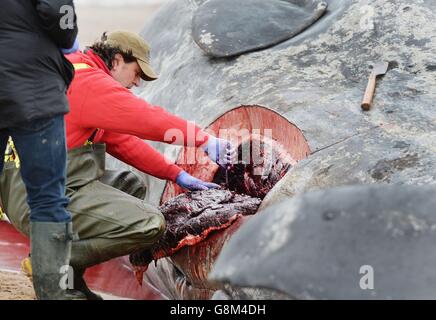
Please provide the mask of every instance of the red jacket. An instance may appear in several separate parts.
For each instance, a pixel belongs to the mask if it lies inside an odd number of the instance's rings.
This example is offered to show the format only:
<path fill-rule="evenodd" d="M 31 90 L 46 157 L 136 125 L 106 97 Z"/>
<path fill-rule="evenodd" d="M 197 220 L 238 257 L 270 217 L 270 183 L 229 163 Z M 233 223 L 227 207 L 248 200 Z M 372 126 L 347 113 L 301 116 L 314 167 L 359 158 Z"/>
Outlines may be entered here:
<path fill-rule="evenodd" d="M 70 105 L 70 113 L 65 116 L 68 149 L 82 146 L 98 127 L 99 130 L 93 142 L 106 143 L 107 152 L 122 161 L 142 171 L 159 178 L 175 181 L 178 175 L 182 169 L 175 164 L 171 164 L 163 155 L 141 139 L 165 142 L 164 137 L 166 131 L 170 129 L 180 129 L 184 135 L 184 145 L 187 145 L 187 121 L 169 113 L 159 107 L 152 105 L 137 97 L 127 89 L 123 87 L 111 77 L 109 70 L 101 59 L 90 50 L 86 54 L 79 52 L 66 56 L 73 64 L 84 63 L 92 68 L 78 69 L 68 91 L 68 97 Z M 199 146 L 207 141 L 207 135 L 200 141 L 196 141 L 194 145 Z M 196 134 L 202 130 L 194 126 Z"/>

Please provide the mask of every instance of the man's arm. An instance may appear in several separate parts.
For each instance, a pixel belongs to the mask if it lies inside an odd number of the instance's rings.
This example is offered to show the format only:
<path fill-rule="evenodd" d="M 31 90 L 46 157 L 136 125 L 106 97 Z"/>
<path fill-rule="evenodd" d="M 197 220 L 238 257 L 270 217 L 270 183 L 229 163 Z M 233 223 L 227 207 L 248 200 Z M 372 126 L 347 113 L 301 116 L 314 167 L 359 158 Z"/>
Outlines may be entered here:
<path fill-rule="evenodd" d="M 137 97 L 110 77 L 101 71 L 94 71 L 89 73 L 81 85 L 83 100 L 77 101 L 80 126 L 87 128 L 99 128 L 118 133 L 133 135 L 143 139 L 164 142 L 176 145 L 202 147 L 211 159 L 222 167 L 227 166 L 237 157 L 236 150 L 229 141 L 218 139 L 204 132 L 200 128 L 185 120 L 170 113 L 159 107 L 152 105 Z"/>
<path fill-rule="evenodd" d="M 80 126 L 87 128 L 99 128 L 118 133 L 133 135 L 143 139 L 164 142 L 177 145 L 188 145 L 197 147 L 204 144 L 208 139 L 208 135 L 198 127 L 179 117 L 170 113 L 159 107 L 152 105 L 137 97 L 110 77 L 101 71 L 94 71 L 89 73 L 80 87 L 87 92 L 80 92 L 81 97 L 87 97 L 78 102 L 78 107 Z"/>
<path fill-rule="evenodd" d="M 109 132 L 105 132 L 99 140 L 99 142 L 106 143 L 108 153 L 109 153 L 118 159 L 132 166 L 141 171 L 161 179 L 174 181 L 175 182 L 182 169 L 176 165 L 172 163 L 160 153 L 144 141 L 134 136 Z"/>
<path fill-rule="evenodd" d="M 50 37 L 56 44 L 60 48 L 72 48 L 78 32 L 77 21 L 73 0 L 36 0 L 36 9 L 41 19 L 44 30 L 48 33 Z"/>

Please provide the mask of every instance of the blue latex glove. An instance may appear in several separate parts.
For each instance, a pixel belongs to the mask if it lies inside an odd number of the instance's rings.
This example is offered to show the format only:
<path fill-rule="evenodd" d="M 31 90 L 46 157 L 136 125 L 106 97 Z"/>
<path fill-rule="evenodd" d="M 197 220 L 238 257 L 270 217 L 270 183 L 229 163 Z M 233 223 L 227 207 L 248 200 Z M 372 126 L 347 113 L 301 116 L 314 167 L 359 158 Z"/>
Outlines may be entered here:
<path fill-rule="evenodd" d="M 79 49 L 79 43 L 77 39 L 77 37 L 72 47 L 68 49 L 64 48 L 61 48 L 61 50 L 63 54 L 69 54 L 77 52 Z"/>
<path fill-rule="evenodd" d="M 190 175 L 187 172 L 183 171 L 177 176 L 176 183 L 181 187 L 187 189 L 191 191 L 200 190 L 216 189 L 220 188 L 220 186 L 214 183 L 205 182 Z"/>
<path fill-rule="evenodd" d="M 229 166 L 234 163 L 237 158 L 236 148 L 232 145 L 230 141 L 224 139 L 220 139 L 213 136 L 209 136 L 208 140 L 204 149 L 208 156 L 212 160 L 222 167 L 225 168 Z"/>

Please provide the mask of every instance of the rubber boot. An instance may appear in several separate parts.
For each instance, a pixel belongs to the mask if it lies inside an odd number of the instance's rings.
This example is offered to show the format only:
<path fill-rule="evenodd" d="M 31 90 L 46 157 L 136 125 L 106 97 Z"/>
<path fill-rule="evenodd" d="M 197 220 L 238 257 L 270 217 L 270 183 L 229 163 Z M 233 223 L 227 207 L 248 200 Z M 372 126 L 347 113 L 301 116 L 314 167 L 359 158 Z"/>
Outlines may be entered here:
<path fill-rule="evenodd" d="M 70 263 L 74 271 L 74 290 L 68 290 L 69 294 L 75 299 L 80 299 L 80 293 L 74 291 L 79 291 L 85 295 L 87 300 L 98 300 L 103 298 L 90 290 L 83 279 L 83 275 L 87 268 L 121 256 L 127 255 L 143 246 L 137 243 L 128 243 L 119 239 L 95 238 L 76 241 L 73 242 L 72 254 Z"/>
<path fill-rule="evenodd" d="M 72 246 L 71 257 L 70 264 L 74 271 L 75 279 L 74 283 L 76 287 L 73 289 L 80 290 L 89 299 L 98 299 L 100 297 L 91 291 L 86 284 L 83 278 L 83 275 L 87 268 L 118 257 L 124 256 L 136 251 L 148 248 L 156 242 L 161 237 L 165 230 L 165 225 L 162 218 L 162 224 L 151 230 L 147 230 L 147 237 L 134 237 L 127 235 L 123 238 L 92 238 L 73 241 Z"/>
<path fill-rule="evenodd" d="M 90 290 L 85 281 L 83 277 L 85 272 L 85 269 L 76 269 L 78 268 L 74 269 L 74 289 L 67 289 L 67 290 L 66 294 L 69 299 L 74 300 L 103 300 L 102 296 L 99 295 Z"/>
<path fill-rule="evenodd" d="M 70 263 L 74 271 L 74 289 L 67 290 L 67 294 L 69 298 L 76 300 L 84 299 L 89 300 L 104 300 L 101 296 L 91 291 L 84 280 L 83 276 L 87 268 L 126 254 L 129 252 L 124 249 L 120 249 L 119 245 L 123 242 L 118 239 L 111 239 L 93 238 L 95 239 L 90 239 L 75 241 L 73 242 L 72 255 Z"/>
<path fill-rule="evenodd" d="M 68 299 L 65 294 L 66 287 L 61 285 L 66 272 L 66 268 L 69 264 L 71 249 L 72 227 L 72 223 L 36 222 L 30 222 L 30 229 L 31 251 L 32 276 L 36 297 L 41 300 L 63 300 Z"/>
<path fill-rule="evenodd" d="M 101 296 L 91 291 L 88 287 L 83 277 L 85 270 L 81 270 L 76 268 L 73 273 L 74 277 L 73 285 L 73 289 L 66 288 L 66 294 L 67 300 L 104 300 Z M 32 271 L 31 260 L 30 256 L 25 258 L 21 262 L 21 268 L 24 274 L 32 280 Z"/>

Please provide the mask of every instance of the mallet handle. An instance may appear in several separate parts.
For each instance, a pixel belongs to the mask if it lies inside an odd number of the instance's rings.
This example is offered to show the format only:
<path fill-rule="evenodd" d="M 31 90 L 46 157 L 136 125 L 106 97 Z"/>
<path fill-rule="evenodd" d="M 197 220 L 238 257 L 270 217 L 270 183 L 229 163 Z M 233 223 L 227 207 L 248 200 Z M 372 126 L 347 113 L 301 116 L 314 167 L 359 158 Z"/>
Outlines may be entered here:
<path fill-rule="evenodd" d="M 370 75 L 368 83 L 365 93 L 361 106 L 364 111 L 366 111 L 370 110 L 371 106 L 371 103 L 374 95 L 376 83 L 376 75 L 372 74 Z"/>

